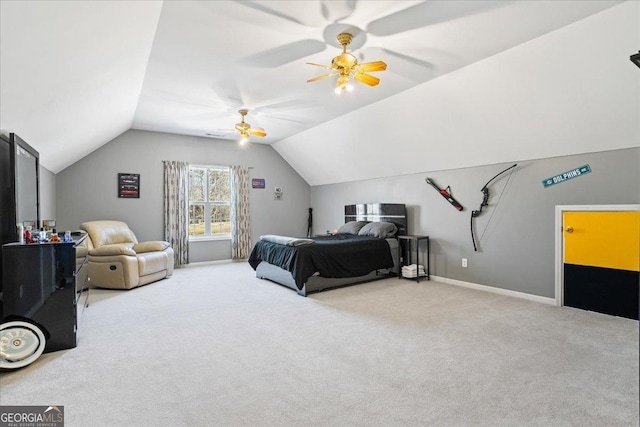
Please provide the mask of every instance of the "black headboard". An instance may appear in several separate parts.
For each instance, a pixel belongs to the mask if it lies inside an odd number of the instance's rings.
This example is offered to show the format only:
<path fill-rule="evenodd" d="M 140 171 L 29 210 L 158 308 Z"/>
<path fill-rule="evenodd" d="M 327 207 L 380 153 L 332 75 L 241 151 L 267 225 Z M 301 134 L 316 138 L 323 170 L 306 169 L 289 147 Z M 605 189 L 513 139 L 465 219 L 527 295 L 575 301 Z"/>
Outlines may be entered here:
<path fill-rule="evenodd" d="M 406 208 L 405 204 L 383 203 L 373 203 L 369 204 L 361 204 L 345 205 L 345 223 L 351 221 L 387 222 L 394 223 L 398 228 L 398 235 L 407 234 L 407 227 Z"/>

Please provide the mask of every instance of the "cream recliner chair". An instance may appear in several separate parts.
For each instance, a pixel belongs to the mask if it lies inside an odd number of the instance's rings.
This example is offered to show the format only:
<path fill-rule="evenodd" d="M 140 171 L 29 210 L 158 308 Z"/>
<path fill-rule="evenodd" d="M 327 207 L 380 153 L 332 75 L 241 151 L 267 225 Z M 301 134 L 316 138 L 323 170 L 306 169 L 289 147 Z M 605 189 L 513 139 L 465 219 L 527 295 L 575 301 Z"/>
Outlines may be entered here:
<path fill-rule="evenodd" d="M 173 273 L 174 261 L 174 253 L 168 242 L 162 241 L 152 241 L 139 243 L 135 235 L 125 222 L 104 220 L 102 221 L 92 221 L 83 223 L 80 228 L 87 232 L 88 260 L 88 273 L 91 286 L 114 289 L 128 289 L 147 284 L 168 277 Z"/>

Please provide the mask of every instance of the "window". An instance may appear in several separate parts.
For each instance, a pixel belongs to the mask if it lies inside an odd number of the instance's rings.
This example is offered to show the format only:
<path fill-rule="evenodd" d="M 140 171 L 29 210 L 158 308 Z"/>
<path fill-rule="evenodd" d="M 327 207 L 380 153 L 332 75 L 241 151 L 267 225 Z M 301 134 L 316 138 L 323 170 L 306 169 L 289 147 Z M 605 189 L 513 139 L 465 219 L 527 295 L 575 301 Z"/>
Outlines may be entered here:
<path fill-rule="evenodd" d="M 189 178 L 189 238 L 208 237 L 229 237 L 231 233 L 230 212 L 230 175 L 228 167 L 219 167 L 191 166 Z"/>

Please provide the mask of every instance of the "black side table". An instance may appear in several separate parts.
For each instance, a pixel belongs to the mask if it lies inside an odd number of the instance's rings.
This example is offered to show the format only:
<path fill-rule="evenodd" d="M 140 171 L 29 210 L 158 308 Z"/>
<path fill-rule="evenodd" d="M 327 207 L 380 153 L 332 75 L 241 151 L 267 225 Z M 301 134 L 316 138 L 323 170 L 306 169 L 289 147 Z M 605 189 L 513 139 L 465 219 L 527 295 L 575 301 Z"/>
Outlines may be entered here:
<path fill-rule="evenodd" d="M 408 253 L 410 259 L 411 242 L 415 242 L 416 254 L 416 264 L 418 267 L 416 282 L 419 282 L 420 277 L 419 270 L 419 252 L 420 240 L 426 240 L 427 246 L 426 274 L 426 279 L 430 281 L 430 267 L 429 263 L 430 257 L 430 247 L 429 236 L 419 235 L 398 235 L 399 243 L 403 240 L 408 241 Z M 398 254 L 400 259 L 402 255 L 402 246 L 400 243 L 398 246 Z M 398 278 L 402 278 L 402 266 L 399 266 Z M 406 264 L 410 264 L 410 261 Z"/>

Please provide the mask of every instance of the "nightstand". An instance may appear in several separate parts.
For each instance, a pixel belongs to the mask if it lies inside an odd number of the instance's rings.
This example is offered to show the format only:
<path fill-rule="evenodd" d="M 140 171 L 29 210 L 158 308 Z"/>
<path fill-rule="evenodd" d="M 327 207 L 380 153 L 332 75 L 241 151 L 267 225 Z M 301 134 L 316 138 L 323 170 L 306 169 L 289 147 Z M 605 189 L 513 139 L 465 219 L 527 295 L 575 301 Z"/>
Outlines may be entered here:
<path fill-rule="evenodd" d="M 425 273 L 426 271 L 426 279 L 430 281 L 430 268 L 429 264 L 430 254 L 430 247 L 429 236 L 419 235 L 400 235 L 396 237 L 398 237 L 399 243 L 404 240 L 408 242 L 408 259 L 410 256 L 412 242 L 415 242 L 416 260 L 416 265 L 419 266 L 419 256 L 420 252 L 419 249 L 421 240 L 426 240 L 427 248 L 427 255 Z M 402 256 L 402 244 L 399 244 L 398 247 L 399 260 Z M 402 279 L 402 264 L 399 267 L 398 277 Z M 416 279 L 416 282 L 419 282 L 420 276 L 418 272 Z M 410 258 L 407 263 L 407 265 L 410 264 Z"/>

